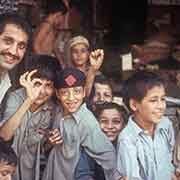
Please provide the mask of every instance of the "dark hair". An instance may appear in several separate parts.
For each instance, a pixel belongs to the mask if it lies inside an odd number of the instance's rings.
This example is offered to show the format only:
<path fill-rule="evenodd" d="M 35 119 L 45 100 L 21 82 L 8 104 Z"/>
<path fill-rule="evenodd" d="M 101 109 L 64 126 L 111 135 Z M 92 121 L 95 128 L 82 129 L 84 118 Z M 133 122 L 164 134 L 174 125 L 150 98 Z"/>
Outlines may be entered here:
<path fill-rule="evenodd" d="M 62 0 L 46 0 L 46 13 L 48 14 L 60 12 L 63 14 L 66 14 L 67 10 L 67 8 Z"/>
<path fill-rule="evenodd" d="M 113 88 L 111 83 L 107 77 L 101 74 L 98 75 L 96 75 L 94 81 L 92 89 L 88 99 L 90 100 L 88 101 L 92 101 L 93 98 L 95 94 L 95 83 L 98 83 L 104 85 L 108 85 L 111 89 L 113 94 Z"/>
<path fill-rule="evenodd" d="M 11 24 L 15 25 L 19 28 L 24 32 L 27 34 L 29 40 L 31 39 L 32 33 L 31 25 L 28 23 L 26 19 L 20 16 L 16 13 L 14 12 L 10 12 L 12 13 L 8 13 L 0 14 L 0 33 L 1 35 L 4 31 L 5 27 L 7 24 Z"/>
<path fill-rule="evenodd" d="M 128 114 L 124 107 L 112 102 L 104 102 L 103 104 L 99 104 L 96 106 L 95 115 L 97 118 L 98 120 L 99 118 L 99 117 L 104 110 L 115 109 L 121 114 L 124 122 L 124 124 L 126 124 L 128 119 Z"/>
<path fill-rule="evenodd" d="M 122 94 L 124 103 L 129 107 L 129 103 L 130 99 L 134 99 L 140 102 L 146 95 L 148 91 L 149 90 L 156 86 L 162 86 L 165 88 L 166 88 L 164 80 L 157 74 L 153 72 L 142 70 L 144 71 L 139 71 L 135 73 L 128 79 L 123 83 Z"/>
<path fill-rule="evenodd" d="M 8 164 L 12 164 L 17 165 L 17 157 L 14 151 L 10 145 L 11 144 L 9 144 L 0 138 L 0 161 L 4 161 L 8 163 Z"/>
<path fill-rule="evenodd" d="M 34 74 L 33 78 L 44 78 L 48 80 L 53 81 L 55 84 L 56 76 L 56 72 L 59 70 L 61 70 L 61 67 L 57 59 L 57 58 L 47 55 L 32 55 L 29 60 L 28 63 L 28 65 L 26 71 L 31 71 L 35 69 L 39 70 Z"/>

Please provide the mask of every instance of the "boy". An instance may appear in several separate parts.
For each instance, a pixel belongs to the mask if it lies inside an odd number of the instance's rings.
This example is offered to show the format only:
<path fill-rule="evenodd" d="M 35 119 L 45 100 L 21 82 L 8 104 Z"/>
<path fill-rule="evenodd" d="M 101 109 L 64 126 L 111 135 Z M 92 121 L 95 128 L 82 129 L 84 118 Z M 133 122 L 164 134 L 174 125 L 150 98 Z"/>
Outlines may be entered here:
<path fill-rule="evenodd" d="M 97 108 L 95 113 L 100 125 L 101 129 L 106 135 L 113 144 L 116 149 L 117 142 L 117 138 L 119 134 L 122 130 L 126 124 L 127 118 L 127 114 L 123 106 L 118 106 L 120 105 L 110 102 L 106 102 L 103 104 L 99 104 Z M 75 180 L 90 180 L 88 179 L 95 180 L 105 180 L 104 174 L 101 167 L 96 163 L 94 159 L 93 159 L 84 151 L 82 151 L 79 162 L 78 163 L 75 174 Z"/>
<path fill-rule="evenodd" d="M 1 139 L 0 140 L 0 179 L 3 180 L 11 180 L 11 175 L 14 174 L 14 173 L 16 169 L 17 161 L 17 157 L 14 151 L 7 143 L 8 142 L 6 142 Z"/>
<path fill-rule="evenodd" d="M 54 85 L 56 73 L 55 73 L 58 68 L 58 59 L 45 55 L 36 55 L 32 57 L 32 62 L 30 67 L 29 65 L 29 70 L 20 77 L 20 84 L 24 87 L 13 92 L 9 95 L 3 116 L 0 126 L 0 137 L 7 141 L 12 140 L 12 146 L 16 153 L 18 158 L 18 162 L 16 174 L 13 178 L 15 180 L 22 180 L 20 179 L 32 180 L 39 179 L 40 167 L 40 156 L 41 146 L 43 142 L 43 136 L 39 134 L 39 129 L 46 129 L 50 127 L 52 122 L 54 105 L 51 98 L 54 93 Z"/>
<path fill-rule="evenodd" d="M 116 164 L 115 151 L 112 144 L 101 130 L 98 123 L 92 113 L 87 109 L 86 105 L 83 101 L 85 96 L 85 77 L 84 73 L 77 69 L 73 68 L 65 68 L 57 78 L 55 86 L 56 90 L 56 94 L 63 108 L 61 112 L 57 117 L 55 121 L 54 128 L 60 129 L 62 143 L 60 143 L 60 139 L 57 138 L 55 131 L 50 133 L 54 133 L 54 140 L 52 142 L 53 136 L 49 139 L 52 143 L 56 144 L 53 148 L 50 153 L 46 170 L 43 177 L 43 180 L 74 180 L 74 172 L 80 156 L 81 147 L 83 147 L 88 154 L 98 162 L 104 169 L 107 179 L 111 180 L 115 179 L 119 179 L 119 174 L 116 170 Z"/>
<path fill-rule="evenodd" d="M 118 169 L 123 176 L 127 176 L 130 180 L 134 179 L 143 180 L 171 180 L 172 176 L 174 176 L 174 168 L 172 164 L 172 151 L 174 143 L 174 134 L 172 125 L 169 119 L 163 116 L 166 107 L 165 96 L 165 86 L 163 80 L 159 76 L 152 72 L 141 71 L 136 73 L 126 81 L 124 91 L 124 100 L 126 105 L 128 105 L 131 110 L 132 114 L 129 118 L 127 125 L 120 134 L 118 138 L 118 156 L 117 163 Z"/>

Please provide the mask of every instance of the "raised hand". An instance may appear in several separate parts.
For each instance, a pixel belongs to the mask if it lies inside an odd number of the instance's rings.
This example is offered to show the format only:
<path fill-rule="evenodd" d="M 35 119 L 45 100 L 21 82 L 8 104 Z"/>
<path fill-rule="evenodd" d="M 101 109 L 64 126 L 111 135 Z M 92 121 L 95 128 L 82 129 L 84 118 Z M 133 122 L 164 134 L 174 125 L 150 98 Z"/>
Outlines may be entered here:
<path fill-rule="evenodd" d="M 98 71 L 100 68 L 103 62 L 104 58 L 104 50 L 102 49 L 98 49 L 96 50 L 95 50 L 91 52 L 89 57 L 90 61 L 91 68 L 95 71 Z"/>
<path fill-rule="evenodd" d="M 42 83 L 41 79 L 37 78 L 32 78 L 32 76 L 38 71 L 36 70 L 32 70 L 34 71 L 23 73 L 25 74 L 21 75 L 20 80 L 19 80 L 21 85 L 26 89 L 27 97 L 31 100 L 32 104 L 38 97 L 42 88 L 41 83 Z"/>

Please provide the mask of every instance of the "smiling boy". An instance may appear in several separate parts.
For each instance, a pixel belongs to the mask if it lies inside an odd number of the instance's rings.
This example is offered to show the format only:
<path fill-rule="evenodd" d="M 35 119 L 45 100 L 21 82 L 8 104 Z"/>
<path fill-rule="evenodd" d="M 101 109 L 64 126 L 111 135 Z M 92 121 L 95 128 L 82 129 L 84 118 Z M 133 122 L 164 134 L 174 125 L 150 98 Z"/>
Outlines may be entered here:
<path fill-rule="evenodd" d="M 40 158 L 41 146 L 43 143 L 43 136 L 39 134 L 38 129 L 44 129 L 48 128 L 51 124 L 54 105 L 52 101 L 52 97 L 54 93 L 54 85 L 56 73 L 55 72 L 58 67 L 58 63 L 57 59 L 50 56 L 44 55 L 36 55 L 32 57 L 32 63 L 30 67 L 29 65 L 29 70 L 20 77 L 20 83 L 23 87 L 13 92 L 8 96 L 6 105 L 5 110 L 3 114 L 3 119 L 0 124 L 0 137 L 7 141 L 12 140 L 12 146 L 17 155 L 18 160 L 17 169 L 14 177 L 13 175 L 13 180 L 22 180 L 20 179 L 32 180 L 39 179 L 40 167 Z"/>
<path fill-rule="evenodd" d="M 119 174 L 116 169 L 116 165 L 115 152 L 113 146 L 106 136 L 101 130 L 97 121 L 91 112 L 87 108 L 84 102 L 85 94 L 85 77 L 84 73 L 74 68 L 65 68 L 57 78 L 55 86 L 56 88 L 56 94 L 58 99 L 63 107 L 61 112 L 57 115 L 54 126 L 55 130 L 60 129 L 59 135 L 62 139 L 64 141 L 60 143 L 57 137 L 58 141 L 51 142 L 55 144 L 50 153 L 46 171 L 44 172 L 43 180 L 74 180 L 74 174 L 75 168 L 78 162 L 81 150 L 81 147 L 84 147 L 85 151 L 103 167 L 106 175 L 107 179 L 111 180 L 115 179 L 119 179 Z"/>
<path fill-rule="evenodd" d="M 174 168 L 172 164 L 172 153 L 174 142 L 174 133 L 172 125 L 170 121 L 167 117 L 163 116 L 166 107 L 165 96 L 166 96 L 165 89 L 165 85 L 163 80 L 159 76 L 152 72 L 141 71 L 136 73 L 126 81 L 124 91 L 123 90 L 125 104 L 129 106 L 131 110 L 132 114 L 129 118 L 127 126 L 123 130 L 120 134 L 118 141 L 118 158 L 117 163 L 118 169 L 123 175 L 128 177 L 130 180 L 134 179 L 143 180 L 171 180 L 172 176 L 174 176 Z"/>

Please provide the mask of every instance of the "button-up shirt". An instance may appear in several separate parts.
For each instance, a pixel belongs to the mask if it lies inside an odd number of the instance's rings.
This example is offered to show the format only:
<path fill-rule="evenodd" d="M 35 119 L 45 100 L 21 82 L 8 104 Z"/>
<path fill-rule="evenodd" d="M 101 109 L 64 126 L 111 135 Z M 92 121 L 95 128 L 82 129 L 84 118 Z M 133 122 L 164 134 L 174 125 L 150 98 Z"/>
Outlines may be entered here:
<path fill-rule="evenodd" d="M 123 175 L 128 177 L 128 179 L 132 180 L 136 179 L 141 180 L 171 180 L 171 176 L 174 170 L 172 163 L 172 152 L 174 144 L 174 133 L 172 125 L 170 121 L 167 117 L 163 117 L 160 122 L 156 127 L 153 138 L 145 131 L 142 129 L 133 121 L 132 117 L 130 117 L 127 125 L 124 129 L 120 134 L 118 140 L 118 158 L 117 163 L 118 169 Z"/>
<path fill-rule="evenodd" d="M 74 180 L 74 174 L 75 168 L 79 160 L 81 147 L 87 152 L 89 156 L 96 160 L 98 164 L 99 164 L 104 168 L 107 179 L 111 180 L 118 179 L 119 175 L 116 169 L 116 161 L 115 150 L 113 146 L 105 134 L 101 130 L 99 124 L 92 113 L 87 109 L 86 104 L 83 104 L 78 111 L 67 117 L 62 117 L 61 112 L 59 117 L 56 118 L 55 122 L 55 127 L 60 129 L 62 136 L 63 140 L 63 144 L 55 145 L 51 152 L 49 156 L 47 168 L 43 176 L 43 180 Z"/>

